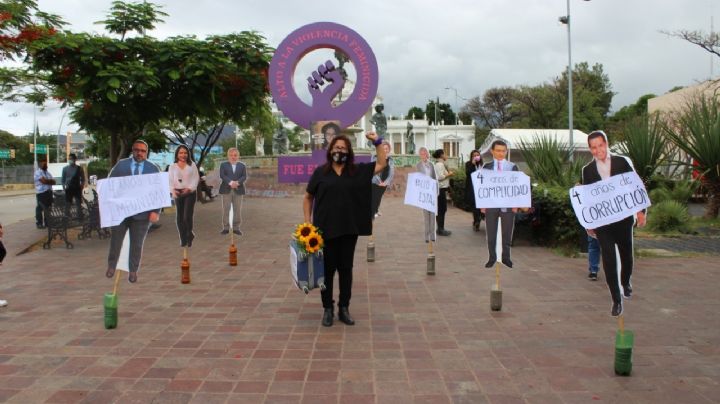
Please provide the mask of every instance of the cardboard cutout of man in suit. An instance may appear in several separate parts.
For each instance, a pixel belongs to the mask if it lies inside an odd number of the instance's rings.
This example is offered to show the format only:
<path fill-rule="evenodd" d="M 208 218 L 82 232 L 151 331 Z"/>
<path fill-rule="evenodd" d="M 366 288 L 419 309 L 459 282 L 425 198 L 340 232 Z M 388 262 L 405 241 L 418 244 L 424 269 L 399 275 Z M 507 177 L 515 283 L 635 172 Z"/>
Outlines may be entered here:
<path fill-rule="evenodd" d="M 233 217 L 232 230 L 234 234 L 241 235 L 242 233 L 240 229 L 241 221 L 241 216 L 242 198 L 245 193 L 245 182 L 247 179 L 247 170 L 245 164 L 239 161 L 239 152 L 237 148 L 230 148 L 227 153 L 228 161 L 221 163 L 219 171 L 220 173 L 221 183 L 219 193 L 221 197 L 223 213 L 222 218 L 222 229 L 221 234 L 228 234 L 230 230 L 229 215 L 230 210 L 232 207 Z"/>

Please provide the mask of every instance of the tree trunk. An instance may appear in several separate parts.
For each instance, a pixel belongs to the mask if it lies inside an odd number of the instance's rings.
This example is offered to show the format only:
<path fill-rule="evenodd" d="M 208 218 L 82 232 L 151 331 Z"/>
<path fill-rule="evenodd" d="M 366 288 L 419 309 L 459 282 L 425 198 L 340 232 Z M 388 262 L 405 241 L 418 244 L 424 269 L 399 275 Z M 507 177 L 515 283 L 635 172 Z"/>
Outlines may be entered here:
<path fill-rule="evenodd" d="M 118 135 L 114 133 L 110 135 L 110 145 L 109 149 L 110 167 L 114 167 L 118 160 Z"/>
<path fill-rule="evenodd" d="M 717 218 L 720 211 L 720 179 L 713 182 L 706 182 L 708 197 L 708 201 L 706 205 L 705 218 L 709 219 L 713 219 Z"/>

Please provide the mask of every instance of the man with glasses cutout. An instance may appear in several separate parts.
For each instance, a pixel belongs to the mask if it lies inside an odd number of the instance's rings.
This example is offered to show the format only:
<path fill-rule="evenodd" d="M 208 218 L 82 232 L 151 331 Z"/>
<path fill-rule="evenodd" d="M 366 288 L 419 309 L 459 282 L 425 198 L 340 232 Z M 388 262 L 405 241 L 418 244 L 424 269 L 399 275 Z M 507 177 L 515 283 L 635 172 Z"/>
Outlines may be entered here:
<path fill-rule="evenodd" d="M 134 284 L 137 280 L 137 274 L 140 264 L 144 241 L 151 223 L 159 221 L 159 209 L 139 213 L 126 218 L 119 224 L 111 228 L 111 237 L 106 276 L 111 279 L 114 275 L 125 235 L 129 229 L 129 240 L 130 244 L 129 255 L 129 270 L 128 281 Z M 107 177 L 119 177 L 135 175 L 153 174 L 159 172 L 158 167 L 147 160 L 149 149 L 148 144 L 141 140 L 136 140 L 132 146 L 132 157 L 119 160 Z"/>

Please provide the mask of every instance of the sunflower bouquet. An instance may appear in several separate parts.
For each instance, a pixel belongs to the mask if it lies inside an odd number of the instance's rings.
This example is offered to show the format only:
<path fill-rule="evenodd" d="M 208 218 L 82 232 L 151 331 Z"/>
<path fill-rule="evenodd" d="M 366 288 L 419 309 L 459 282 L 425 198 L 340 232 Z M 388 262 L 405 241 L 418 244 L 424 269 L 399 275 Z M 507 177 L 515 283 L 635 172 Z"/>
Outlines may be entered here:
<path fill-rule="evenodd" d="M 322 254 L 322 250 L 324 246 L 324 241 L 322 237 L 322 232 L 316 227 L 310 223 L 302 223 L 297 225 L 294 233 L 292 237 L 301 259 L 305 259 L 309 255 L 317 254 L 318 256 Z"/>

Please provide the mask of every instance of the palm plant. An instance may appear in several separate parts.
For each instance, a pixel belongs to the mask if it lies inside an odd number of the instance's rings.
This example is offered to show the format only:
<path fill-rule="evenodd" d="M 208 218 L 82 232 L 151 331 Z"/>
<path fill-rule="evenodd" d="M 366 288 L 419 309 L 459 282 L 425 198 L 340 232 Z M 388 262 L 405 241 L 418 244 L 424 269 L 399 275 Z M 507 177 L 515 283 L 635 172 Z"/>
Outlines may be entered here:
<path fill-rule="evenodd" d="M 663 136 L 663 132 L 665 124 L 657 113 L 653 115 L 642 115 L 628 121 L 623 127 L 624 141 L 617 146 L 617 150 L 622 154 L 628 157 L 633 163 L 635 170 L 646 185 L 653 174 L 662 166 L 668 162 L 673 153 L 674 147 L 667 138 Z"/>
<path fill-rule="evenodd" d="M 532 143 L 526 143 L 522 140 L 520 144 L 520 149 L 525 160 L 532 174 L 533 179 L 538 182 L 550 185 L 557 185 L 565 187 L 571 187 L 578 182 L 583 163 L 578 161 L 571 162 L 570 159 L 571 152 L 565 143 L 553 138 L 535 135 Z"/>
<path fill-rule="evenodd" d="M 709 196 L 705 214 L 705 218 L 716 218 L 720 210 L 720 101 L 714 93 L 709 96 L 699 96 L 689 101 L 684 109 L 675 119 L 675 125 L 667 125 L 664 131 L 665 136 L 693 160 L 691 161 L 683 161 L 677 162 L 699 171 L 702 184 L 706 187 Z"/>

